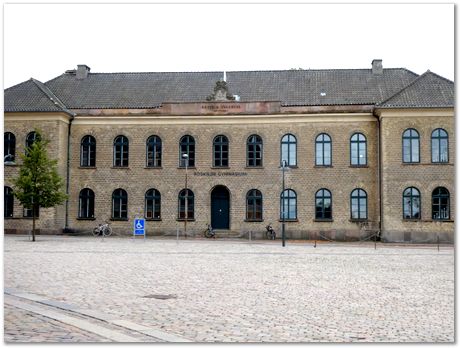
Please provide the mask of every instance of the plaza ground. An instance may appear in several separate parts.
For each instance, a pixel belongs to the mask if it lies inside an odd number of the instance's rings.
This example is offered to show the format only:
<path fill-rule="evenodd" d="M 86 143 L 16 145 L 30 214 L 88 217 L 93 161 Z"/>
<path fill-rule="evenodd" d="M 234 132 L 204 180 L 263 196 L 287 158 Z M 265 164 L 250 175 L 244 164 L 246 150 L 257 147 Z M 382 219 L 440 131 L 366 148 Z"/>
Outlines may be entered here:
<path fill-rule="evenodd" d="M 160 341 L 225 342 L 454 342 L 454 249 L 452 245 L 424 245 L 378 244 L 376 250 L 373 243 L 318 243 L 316 249 L 310 241 L 288 241 L 284 249 L 279 241 L 217 240 L 195 239 L 180 240 L 150 237 L 145 240 L 117 237 L 106 238 L 63 236 L 37 236 L 37 243 L 30 242 L 27 236 L 5 235 L 4 240 L 4 341 L 9 342 L 95 342 L 122 341 L 144 342 Z"/>

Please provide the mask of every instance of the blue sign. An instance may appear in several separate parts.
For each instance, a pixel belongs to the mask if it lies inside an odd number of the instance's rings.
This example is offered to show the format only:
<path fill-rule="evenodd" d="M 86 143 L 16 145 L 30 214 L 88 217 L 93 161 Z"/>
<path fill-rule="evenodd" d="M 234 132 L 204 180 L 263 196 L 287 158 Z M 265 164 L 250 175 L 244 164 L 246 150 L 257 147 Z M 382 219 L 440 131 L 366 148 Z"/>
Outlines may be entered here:
<path fill-rule="evenodd" d="M 134 219 L 134 235 L 145 235 L 145 220 L 143 219 Z"/>

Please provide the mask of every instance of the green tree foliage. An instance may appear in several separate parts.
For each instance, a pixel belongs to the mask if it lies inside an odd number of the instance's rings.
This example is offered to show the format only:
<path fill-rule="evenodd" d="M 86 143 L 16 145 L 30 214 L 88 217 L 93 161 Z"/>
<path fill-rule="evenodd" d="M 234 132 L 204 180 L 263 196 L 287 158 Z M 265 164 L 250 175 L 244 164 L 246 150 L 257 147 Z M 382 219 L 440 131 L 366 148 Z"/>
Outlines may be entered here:
<path fill-rule="evenodd" d="M 37 136 L 35 141 L 31 146 L 26 148 L 25 154 L 21 154 L 21 158 L 23 163 L 20 169 L 18 177 L 13 180 L 14 190 L 13 188 L 14 195 L 21 203 L 25 208 L 32 209 L 33 214 L 32 239 L 35 242 L 35 222 L 36 218 L 35 214 L 39 207 L 48 208 L 53 207 L 62 203 L 68 198 L 64 191 L 64 182 L 57 172 L 57 160 L 48 159 L 47 148 L 49 141 L 42 136 L 39 130 L 36 130 Z"/>

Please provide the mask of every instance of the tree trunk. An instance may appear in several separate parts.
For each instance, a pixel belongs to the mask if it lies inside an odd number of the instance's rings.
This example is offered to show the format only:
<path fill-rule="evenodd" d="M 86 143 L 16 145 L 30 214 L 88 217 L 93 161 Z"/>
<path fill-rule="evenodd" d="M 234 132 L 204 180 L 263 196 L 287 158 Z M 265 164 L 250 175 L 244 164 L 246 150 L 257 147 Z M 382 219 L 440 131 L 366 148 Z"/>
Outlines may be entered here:
<path fill-rule="evenodd" d="M 35 242 L 35 221 L 36 215 L 35 217 L 36 208 L 34 203 L 33 205 L 33 209 L 32 207 L 33 213 L 32 211 L 33 218 L 32 235 L 32 241 Z"/>

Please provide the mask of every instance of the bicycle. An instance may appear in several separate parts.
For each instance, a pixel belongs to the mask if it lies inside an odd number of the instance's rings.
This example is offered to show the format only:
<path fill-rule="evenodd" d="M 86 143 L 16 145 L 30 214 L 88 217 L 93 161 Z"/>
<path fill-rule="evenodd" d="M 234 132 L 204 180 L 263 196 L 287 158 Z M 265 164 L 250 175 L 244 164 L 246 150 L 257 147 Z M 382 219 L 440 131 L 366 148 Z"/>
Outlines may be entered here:
<path fill-rule="evenodd" d="M 274 240 L 276 239 L 276 233 L 271 225 L 272 224 L 268 224 L 265 228 L 266 228 L 266 235 L 267 239 Z"/>
<path fill-rule="evenodd" d="M 109 223 L 107 221 L 103 224 L 99 224 L 99 226 L 94 228 L 93 233 L 94 236 L 101 236 L 99 235 L 105 236 L 103 237 L 110 236 L 112 233 L 112 229 Z"/>
<path fill-rule="evenodd" d="M 208 238 L 215 238 L 215 232 L 210 224 L 207 224 L 207 228 L 203 231 L 205 237 Z"/>

